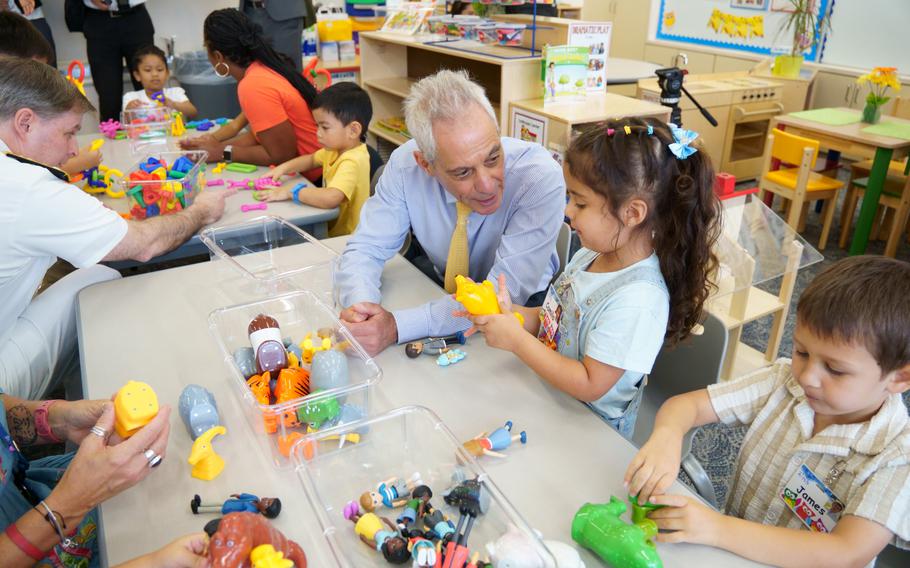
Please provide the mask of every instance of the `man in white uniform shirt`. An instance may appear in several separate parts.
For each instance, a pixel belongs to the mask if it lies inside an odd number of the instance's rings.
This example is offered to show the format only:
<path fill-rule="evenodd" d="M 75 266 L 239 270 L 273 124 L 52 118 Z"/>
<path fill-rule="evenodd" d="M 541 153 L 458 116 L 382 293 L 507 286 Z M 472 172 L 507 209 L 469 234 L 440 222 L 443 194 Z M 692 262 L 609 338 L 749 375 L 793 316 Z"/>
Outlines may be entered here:
<path fill-rule="evenodd" d="M 89 102 L 53 68 L 32 60 L 0 57 L 0 299 L 0 387 L 8 395 L 35 400 L 66 377 L 78 378 L 75 318 L 75 297 L 84 286 L 118 277 L 117 272 L 96 264 L 100 261 L 133 259 L 145 261 L 175 248 L 204 226 L 222 217 L 225 193 L 208 191 L 199 195 L 192 206 L 177 214 L 140 221 L 127 221 L 67 181 L 67 175 L 56 168 L 77 152 L 76 138 L 85 112 L 94 110 Z M 80 269 L 33 298 L 46 272 L 59 256 Z M 67 386 L 78 389 L 79 383 L 67 381 Z"/>

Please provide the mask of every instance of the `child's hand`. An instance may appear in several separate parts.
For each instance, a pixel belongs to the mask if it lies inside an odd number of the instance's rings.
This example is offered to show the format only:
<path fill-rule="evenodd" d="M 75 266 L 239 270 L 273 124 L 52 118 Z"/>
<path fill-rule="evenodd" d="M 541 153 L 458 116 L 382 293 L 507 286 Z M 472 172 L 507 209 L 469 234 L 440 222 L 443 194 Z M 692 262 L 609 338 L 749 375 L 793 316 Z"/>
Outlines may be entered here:
<path fill-rule="evenodd" d="M 516 317 L 510 313 L 491 315 L 473 316 L 464 312 L 459 312 L 455 315 L 462 315 L 473 322 L 473 327 L 464 334 L 467 336 L 479 330 L 484 335 L 487 345 L 495 348 L 513 352 L 517 349 L 518 343 L 526 332 Z"/>
<path fill-rule="evenodd" d="M 269 175 L 273 181 L 280 182 L 282 177 L 287 174 L 289 169 L 285 163 L 277 166 L 271 170 Z"/>
<path fill-rule="evenodd" d="M 144 105 L 142 101 L 138 99 L 134 99 L 129 102 L 125 107 L 127 110 L 131 110 L 143 107 Z"/>
<path fill-rule="evenodd" d="M 504 314 L 509 314 L 513 312 L 512 303 L 506 283 L 506 278 L 504 274 L 499 274 L 497 282 L 497 298 L 500 310 Z"/>
<path fill-rule="evenodd" d="M 278 188 L 272 190 L 260 192 L 260 196 L 262 201 L 270 202 L 290 200 L 292 199 L 291 189 L 286 188 Z"/>
<path fill-rule="evenodd" d="M 152 565 L 162 568 L 201 568 L 209 565 L 206 556 L 206 548 L 209 540 L 205 533 L 195 533 L 178 539 L 153 553 L 154 561 Z"/>
<path fill-rule="evenodd" d="M 672 484 L 678 476 L 681 459 L 682 438 L 658 431 L 653 433 L 633 459 L 626 471 L 624 478 L 624 485 L 628 487 L 629 494 L 638 496 L 638 503 L 653 501 L 652 497 L 663 494 Z"/>
<path fill-rule="evenodd" d="M 692 497 L 668 494 L 654 497 L 651 503 L 667 506 L 653 511 L 647 517 L 656 522 L 659 529 L 674 532 L 660 533 L 656 536 L 656 541 L 672 543 L 685 542 L 714 546 L 718 546 L 724 537 L 723 527 L 725 516 Z"/>

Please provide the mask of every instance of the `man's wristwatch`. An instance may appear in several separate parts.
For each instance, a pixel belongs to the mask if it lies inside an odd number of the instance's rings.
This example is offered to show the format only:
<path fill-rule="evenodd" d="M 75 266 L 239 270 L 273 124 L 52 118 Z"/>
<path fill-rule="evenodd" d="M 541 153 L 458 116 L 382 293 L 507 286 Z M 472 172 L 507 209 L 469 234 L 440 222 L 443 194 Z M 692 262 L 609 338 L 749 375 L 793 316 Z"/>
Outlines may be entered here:
<path fill-rule="evenodd" d="M 223 160 L 228 161 L 232 161 L 232 145 L 226 145 L 223 150 Z"/>
<path fill-rule="evenodd" d="M 35 411 L 34 415 L 36 431 L 39 437 L 40 437 L 55 443 L 59 443 L 63 441 L 54 434 L 49 424 L 48 415 L 49 408 L 54 404 L 60 401 L 57 400 L 48 400 L 41 403 Z"/>

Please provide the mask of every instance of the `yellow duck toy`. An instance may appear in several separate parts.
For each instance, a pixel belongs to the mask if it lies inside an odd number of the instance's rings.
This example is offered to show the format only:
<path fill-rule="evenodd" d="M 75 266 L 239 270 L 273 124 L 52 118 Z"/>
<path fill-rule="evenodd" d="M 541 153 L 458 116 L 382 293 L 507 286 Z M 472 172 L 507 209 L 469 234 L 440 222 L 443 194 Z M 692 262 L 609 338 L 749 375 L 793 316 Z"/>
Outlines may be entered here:
<path fill-rule="evenodd" d="M 502 313 L 499 304 L 494 284 L 486 279 L 481 285 L 459 274 L 455 279 L 456 283 L 455 300 L 463 304 L 467 311 L 473 315 L 490 315 Z M 518 319 L 520 324 L 524 324 L 524 317 L 516 312 L 512 314 Z"/>
<path fill-rule="evenodd" d="M 283 553 L 275 550 L 271 544 L 264 544 L 253 548 L 250 554 L 250 561 L 253 568 L 294 568 L 294 562 L 289 559 L 284 558 Z"/>
<path fill-rule="evenodd" d="M 224 459 L 215 453 L 212 441 L 215 436 L 226 434 L 226 429 L 222 426 L 215 426 L 205 432 L 194 441 L 188 461 L 193 467 L 191 474 L 195 478 L 208 481 L 213 479 L 221 473 L 225 465 Z"/>

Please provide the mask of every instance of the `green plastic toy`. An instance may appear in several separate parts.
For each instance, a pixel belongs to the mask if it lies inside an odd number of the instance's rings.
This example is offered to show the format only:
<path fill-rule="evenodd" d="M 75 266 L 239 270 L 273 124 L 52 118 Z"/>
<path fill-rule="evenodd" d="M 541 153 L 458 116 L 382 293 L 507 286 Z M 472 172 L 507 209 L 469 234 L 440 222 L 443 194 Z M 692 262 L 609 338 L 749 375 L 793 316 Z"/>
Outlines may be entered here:
<path fill-rule="evenodd" d="M 325 400 L 305 404 L 297 410 L 297 415 L 300 422 L 308 424 L 315 429 L 319 429 L 323 423 L 338 417 L 341 411 L 339 402 L 336 398 L 332 397 Z"/>
<path fill-rule="evenodd" d="M 573 519 L 571 531 L 573 540 L 597 554 L 604 562 L 616 568 L 662 568 L 663 564 L 651 539 L 658 533 L 656 522 L 646 518 L 632 525 L 626 523 L 620 517 L 627 509 L 626 503 L 612 495 L 610 502 L 603 504 L 586 503 L 578 511 Z M 646 513 L 648 504 L 641 507 L 641 515 Z"/>
<path fill-rule="evenodd" d="M 258 168 L 258 166 L 239 162 L 231 162 L 224 168 L 227 170 L 237 172 L 246 173 L 250 173 L 255 172 Z"/>
<path fill-rule="evenodd" d="M 639 506 L 636 495 L 629 495 L 628 499 L 632 507 L 631 517 L 634 524 L 639 524 L 646 520 L 648 514 L 652 511 L 666 507 L 666 505 L 659 505 L 647 502 Z"/>

